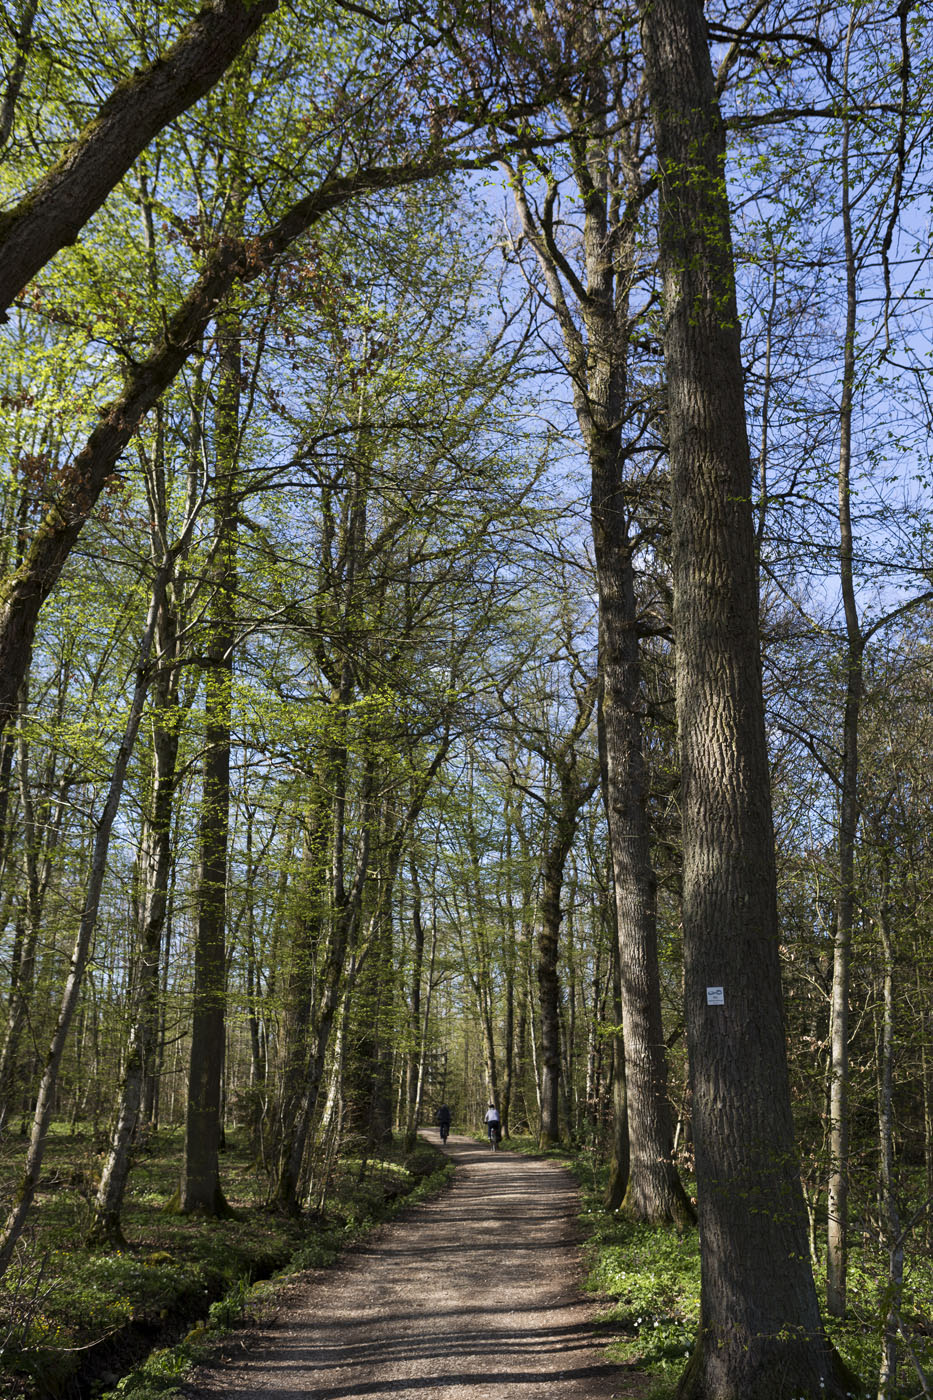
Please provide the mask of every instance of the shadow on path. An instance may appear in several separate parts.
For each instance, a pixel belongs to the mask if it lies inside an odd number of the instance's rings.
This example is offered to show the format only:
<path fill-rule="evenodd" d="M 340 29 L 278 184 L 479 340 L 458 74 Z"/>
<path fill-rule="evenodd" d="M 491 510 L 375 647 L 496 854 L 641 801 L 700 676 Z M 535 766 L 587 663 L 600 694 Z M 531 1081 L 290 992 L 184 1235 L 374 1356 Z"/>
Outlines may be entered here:
<path fill-rule="evenodd" d="M 304 1400 L 333 1400 L 384 1395 L 406 1400 L 605 1400 L 641 1394 L 644 1380 L 607 1362 L 592 1324 L 592 1306 L 580 1293 L 576 1187 L 567 1172 L 553 1162 L 490 1151 L 469 1138 L 452 1136 L 445 1149 L 459 1169 L 449 1190 L 373 1236 L 332 1269 L 315 1273 L 289 1292 L 289 1304 L 276 1323 L 251 1336 L 245 1352 L 198 1374 L 188 1393 L 195 1397 L 241 1396 L 261 1400 L 284 1396 Z"/>

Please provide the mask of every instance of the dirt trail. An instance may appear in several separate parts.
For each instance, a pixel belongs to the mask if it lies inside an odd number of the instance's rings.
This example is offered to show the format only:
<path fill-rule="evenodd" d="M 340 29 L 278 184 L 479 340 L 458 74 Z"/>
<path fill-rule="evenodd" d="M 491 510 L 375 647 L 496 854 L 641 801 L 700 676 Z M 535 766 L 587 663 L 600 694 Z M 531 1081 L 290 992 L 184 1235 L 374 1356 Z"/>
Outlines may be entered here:
<path fill-rule="evenodd" d="M 199 1400 L 230 1395 L 262 1400 L 285 1396 L 314 1400 L 373 1396 L 409 1400 L 597 1400 L 640 1394 L 640 1378 L 607 1362 L 592 1327 L 593 1304 L 579 1293 L 581 1275 L 576 1226 L 577 1192 L 571 1177 L 556 1164 L 488 1150 L 468 1138 L 452 1136 L 447 1147 L 458 1168 L 452 1188 L 379 1231 L 332 1269 L 316 1271 L 292 1287 L 276 1321 L 253 1334 L 212 1369 L 198 1371 L 188 1392 Z"/>

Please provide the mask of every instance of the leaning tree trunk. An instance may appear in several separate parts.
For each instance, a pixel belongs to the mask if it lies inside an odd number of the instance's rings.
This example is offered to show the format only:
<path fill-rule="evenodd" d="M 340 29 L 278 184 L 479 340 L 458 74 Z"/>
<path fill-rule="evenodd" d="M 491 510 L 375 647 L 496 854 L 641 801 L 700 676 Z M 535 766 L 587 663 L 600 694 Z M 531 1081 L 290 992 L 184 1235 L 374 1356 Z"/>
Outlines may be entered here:
<path fill-rule="evenodd" d="M 171 602 L 165 601 L 160 630 L 160 651 L 164 665 L 154 684 L 152 803 L 146 842 L 145 887 L 141 926 L 138 981 L 135 1010 L 108 1157 L 103 1168 L 88 1238 L 90 1243 L 105 1243 L 120 1247 L 125 1245 L 121 1223 L 122 1208 L 140 1114 L 147 1068 L 153 1063 L 153 1037 L 157 1035 L 161 948 L 166 919 L 171 861 L 171 828 L 179 736 L 174 704 L 177 692 L 177 673 L 168 668 L 175 652 L 175 628 Z"/>
<path fill-rule="evenodd" d="M 6 311 L 16 296 L 61 248 L 75 242 L 80 231 L 157 134 L 209 91 L 276 7 L 276 0 L 220 0 L 201 9 L 166 52 L 116 85 L 98 110 L 55 165 L 0 220 L 1 275 L 0 280 L 0 320 L 7 321 Z"/>
<path fill-rule="evenodd" d="M 741 354 L 725 171 L 725 132 L 715 96 L 701 0 L 653 0 L 642 7 L 641 24 L 660 175 L 659 246 L 664 281 L 673 520 L 672 541 L 678 718 L 683 790 L 685 999 L 692 1079 L 701 1254 L 701 1318 L 697 1342 L 679 1389 L 680 1400 L 783 1400 L 789 1396 L 842 1398 L 857 1388 L 824 1336 L 808 1254 L 807 1229 L 791 1112 L 779 963 L 775 866 L 758 631 L 759 597 Z"/>

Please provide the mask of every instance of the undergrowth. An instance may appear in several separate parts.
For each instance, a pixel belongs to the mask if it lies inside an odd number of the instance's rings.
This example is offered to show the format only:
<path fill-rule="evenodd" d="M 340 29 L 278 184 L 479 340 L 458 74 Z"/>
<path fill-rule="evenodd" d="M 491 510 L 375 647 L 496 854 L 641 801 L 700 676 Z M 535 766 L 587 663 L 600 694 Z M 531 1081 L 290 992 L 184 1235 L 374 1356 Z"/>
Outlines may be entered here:
<path fill-rule="evenodd" d="M 91 1217 L 96 1166 L 92 1144 L 79 1133 L 56 1132 L 50 1138 L 43 1186 L 15 1263 L 0 1284 L 0 1400 L 52 1400 L 61 1395 L 131 1395 L 137 1400 L 169 1394 L 192 1363 L 246 1309 L 258 1307 L 269 1284 L 255 1284 L 282 1271 L 325 1266 L 376 1223 L 444 1183 L 452 1168 L 426 1143 L 407 1156 L 392 1148 L 364 1165 L 358 1160 L 342 1161 L 332 1183 L 325 1213 L 311 1220 L 291 1221 L 264 1208 L 265 1182 L 257 1176 L 245 1139 L 230 1133 L 222 1167 L 224 1187 L 237 1218 L 210 1222 L 167 1212 L 163 1207 L 177 1184 L 179 1138 L 173 1132 L 154 1135 L 134 1171 L 123 1220 L 128 1248 L 108 1251 L 87 1249 L 85 1238 Z M 0 1194 L 7 1195 L 19 1166 L 21 1145 L 7 1137 L 0 1162 Z M 149 1352 L 149 1358 L 139 1370 L 130 1370 Z"/>
<path fill-rule="evenodd" d="M 100 1400 L 168 1400 L 182 1393 L 180 1387 L 193 1367 L 209 1358 L 224 1334 L 243 1321 L 259 1322 L 275 1300 L 277 1291 L 289 1276 L 306 1269 L 330 1266 L 348 1246 L 364 1238 L 374 1225 L 436 1193 L 448 1183 L 455 1169 L 451 1163 L 440 1161 L 433 1149 L 419 1148 L 414 1157 L 422 1158 L 410 1189 L 403 1195 L 378 1203 L 372 1198 L 368 1209 L 328 1224 L 319 1224 L 293 1255 L 288 1266 L 277 1277 L 248 1287 L 244 1282 L 210 1309 L 207 1319 L 173 1347 L 152 1351 L 143 1363 Z M 432 1160 L 426 1164 L 427 1153 Z"/>

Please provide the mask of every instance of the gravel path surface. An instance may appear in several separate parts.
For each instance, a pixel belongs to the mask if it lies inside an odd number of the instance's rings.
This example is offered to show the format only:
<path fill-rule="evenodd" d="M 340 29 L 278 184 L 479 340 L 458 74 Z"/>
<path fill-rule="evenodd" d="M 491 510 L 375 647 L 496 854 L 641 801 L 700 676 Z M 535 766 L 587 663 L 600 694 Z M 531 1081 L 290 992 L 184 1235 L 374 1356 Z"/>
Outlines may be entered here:
<path fill-rule="evenodd" d="M 641 1394 L 642 1378 L 608 1363 L 592 1328 L 593 1304 L 579 1293 L 581 1272 L 576 1227 L 577 1191 L 570 1175 L 555 1163 L 487 1149 L 467 1137 L 450 1137 L 447 1149 L 458 1167 L 452 1188 L 376 1233 L 332 1269 L 312 1272 L 290 1287 L 275 1322 L 230 1344 L 227 1357 L 195 1375 L 189 1393 L 198 1400 L 224 1396 L 271 1400 L 284 1396 L 313 1400 L 374 1396 L 405 1400 L 608 1400 Z"/>

